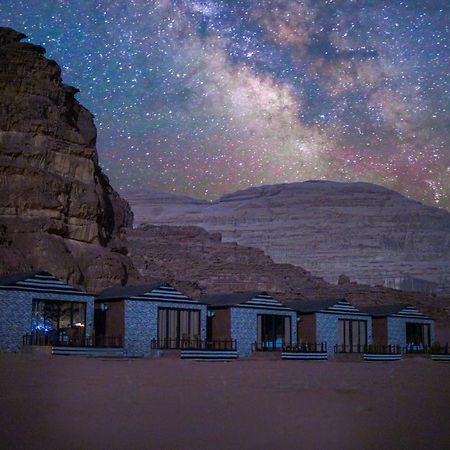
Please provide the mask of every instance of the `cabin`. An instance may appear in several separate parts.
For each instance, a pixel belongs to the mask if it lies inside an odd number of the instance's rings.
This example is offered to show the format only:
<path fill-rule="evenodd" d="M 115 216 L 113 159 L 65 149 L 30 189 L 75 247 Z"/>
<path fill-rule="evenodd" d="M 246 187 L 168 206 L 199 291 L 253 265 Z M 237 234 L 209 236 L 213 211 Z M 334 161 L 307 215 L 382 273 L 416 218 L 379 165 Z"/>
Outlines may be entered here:
<path fill-rule="evenodd" d="M 299 315 L 299 319 L 297 325 L 297 335 L 298 345 L 308 344 L 312 345 L 316 345 L 320 343 L 326 343 L 327 347 L 328 357 L 333 358 L 336 353 L 364 353 L 364 347 L 372 343 L 371 319 L 370 315 L 361 311 L 352 305 L 345 299 L 329 299 L 331 300 L 309 301 L 301 301 L 289 302 L 289 306 L 295 310 Z"/>
<path fill-rule="evenodd" d="M 248 356 L 254 351 L 281 351 L 283 346 L 296 341 L 296 313 L 291 309 L 269 295 L 265 292 L 243 292 L 239 293 L 222 293 L 201 296 L 201 302 L 208 304 L 208 341 L 235 341 L 237 350 L 239 356 Z"/>
<path fill-rule="evenodd" d="M 158 282 L 153 284 L 107 288 L 96 297 L 95 304 L 95 327 L 97 336 L 123 336 L 124 356 L 135 357 L 149 356 L 152 350 L 176 350 L 193 346 L 206 338 L 206 326 L 207 306 L 187 296 L 167 283 Z"/>
<path fill-rule="evenodd" d="M 44 271 L 21 273 L 0 277 L 0 351 L 13 352 L 21 351 L 24 345 L 64 345 L 70 343 L 81 345 L 89 338 L 93 330 L 94 296 L 72 286 Z"/>
<path fill-rule="evenodd" d="M 395 304 L 393 305 L 377 305 L 363 308 L 361 309 L 372 317 L 372 329 L 373 341 L 375 345 L 385 346 L 390 345 L 399 346 L 406 351 L 423 351 L 433 343 L 434 339 L 434 320 L 416 309 L 415 307 L 407 304 Z"/>

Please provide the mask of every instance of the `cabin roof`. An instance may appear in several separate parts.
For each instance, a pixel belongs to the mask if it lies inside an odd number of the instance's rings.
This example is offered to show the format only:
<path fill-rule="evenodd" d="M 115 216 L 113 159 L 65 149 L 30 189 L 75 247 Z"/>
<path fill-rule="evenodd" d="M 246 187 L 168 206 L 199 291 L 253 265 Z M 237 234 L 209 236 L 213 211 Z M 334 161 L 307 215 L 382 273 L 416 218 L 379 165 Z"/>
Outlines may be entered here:
<path fill-rule="evenodd" d="M 180 303 L 192 303 L 199 304 L 201 303 L 184 294 L 166 282 L 156 282 L 151 284 L 145 284 L 125 286 L 120 286 L 108 288 L 102 291 L 96 298 L 96 302 L 100 302 L 110 300 L 121 300 L 125 299 L 130 300 L 135 300 L 161 302 Z"/>
<path fill-rule="evenodd" d="M 375 305 L 371 306 L 361 307 L 361 311 L 362 310 L 373 316 L 385 316 L 395 314 L 407 307 L 412 305 L 404 304 L 393 304 L 391 305 Z"/>
<path fill-rule="evenodd" d="M 315 300 L 311 301 L 293 301 L 287 303 L 291 308 L 300 313 L 309 314 L 307 313 L 328 312 L 344 314 L 352 314 L 367 315 L 366 313 L 357 308 L 351 304 L 344 298 L 340 298 L 336 299 Z"/>
<path fill-rule="evenodd" d="M 203 295 L 200 300 L 213 308 L 230 307 L 238 307 L 266 309 L 286 310 L 293 311 L 290 307 L 277 300 L 266 292 L 256 292 L 251 292 L 220 293 Z"/>
<path fill-rule="evenodd" d="M 138 296 L 142 296 L 162 286 L 166 286 L 169 287 L 170 285 L 164 282 L 157 282 L 150 284 L 146 284 L 123 286 L 116 286 L 105 289 L 98 294 L 97 299 L 119 299 Z"/>
<path fill-rule="evenodd" d="M 232 306 L 241 304 L 246 302 L 262 294 L 267 296 L 267 293 L 263 292 L 238 292 L 234 293 L 219 293 L 202 295 L 201 298 L 202 302 L 206 303 L 212 306 Z"/>
<path fill-rule="evenodd" d="M 82 295 L 91 295 L 59 279 L 46 271 L 35 271 L 33 272 L 25 272 L 12 274 L 0 277 L 0 288 L 3 290 L 20 290 L 45 292 L 43 291 Z"/>
<path fill-rule="evenodd" d="M 48 276 L 52 276 L 49 272 L 43 271 L 33 271 L 35 272 L 30 272 L 16 273 L 3 276 L 0 277 L 0 285 L 3 286 L 9 286 L 16 285 L 18 282 L 23 281 L 30 278 L 34 278 L 37 275 Z"/>
<path fill-rule="evenodd" d="M 299 312 L 307 313 L 311 313 L 320 311 L 328 308 L 334 305 L 340 301 L 345 299 L 328 299 L 326 300 L 299 301 L 293 301 L 288 303 L 291 307 L 293 309 Z"/>
<path fill-rule="evenodd" d="M 382 305 L 377 305 L 369 306 L 361 308 L 361 310 L 374 317 L 400 316 L 421 318 L 424 319 L 432 319 L 419 311 L 413 306 L 409 304 L 399 303 L 400 304 Z"/>

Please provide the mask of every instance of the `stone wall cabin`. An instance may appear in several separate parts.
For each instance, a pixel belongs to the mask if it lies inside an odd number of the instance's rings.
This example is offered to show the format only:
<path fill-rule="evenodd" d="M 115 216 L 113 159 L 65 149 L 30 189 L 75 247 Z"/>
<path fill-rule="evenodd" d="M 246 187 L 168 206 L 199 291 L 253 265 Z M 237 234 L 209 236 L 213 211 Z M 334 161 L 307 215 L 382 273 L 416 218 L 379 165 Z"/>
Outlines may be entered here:
<path fill-rule="evenodd" d="M 152 346 L 156 349 L 179 349 L 187 342 L 203 340 L 206 336 L 206 319 L 207 309 L 205 305 L 185 295 L 168 284 L 160 282 L 156 284 L 108 288 L 101 292 L 96 299 L 95 325 L 97 335 L 104 336 L 123 336 L 124 354 L 132 357 L 149 356 Z"/>
<path fill-rule="evenodd" d="M 249 356 L 253 350 L 281 350 L 283 344 L 289 344 L 296 341 L 296 313 L 291 309 L 264 292 L 247 292 L 243 293 L 221 293 L 201 296 L 201 301 L 208 304 L 208 340 L 235 340 L 239 356 Z"/>
<path fill-rule="evenodd" d="M 335 352 L 358 353 L 362 353 L 365 345 L 372 343 L 371 317 L 366 313 L 359 310 L 352 305 L 345 299 L 332 299 L 321 301 L 307 301 L 289 302 L 289 304 L 299 315 L 298 327 L 297 332 L 299 344 L 306 343 L 327 343 L 327 351 L 330 358 L 334 357 Z"/>
<path fill-rule="evenodd" d="M 379 345 L 394 345 L 399 346 L 407 351 L 421 351 L 432 344 L 434 340 L 434 320 L 420 312 L 414 306 L 403 304 L 398 304 L 394 305 L 381 305 L 362 308 L 363 311 L 372 316 L 372 331 L 374 344 Z"/>
<path fill-rule="evenodd" d="M 70 340 L 82 342 L 91 335 L 93 328 L 94 297 L 89 294 L 69 285 L 46 272 L 34 272 L 30 273 L 23 273 L 0 277 L 0 351 L 21 351 L 24 342 L 31 344 L 53 345 L 59 343 L 64 344 Z"/>

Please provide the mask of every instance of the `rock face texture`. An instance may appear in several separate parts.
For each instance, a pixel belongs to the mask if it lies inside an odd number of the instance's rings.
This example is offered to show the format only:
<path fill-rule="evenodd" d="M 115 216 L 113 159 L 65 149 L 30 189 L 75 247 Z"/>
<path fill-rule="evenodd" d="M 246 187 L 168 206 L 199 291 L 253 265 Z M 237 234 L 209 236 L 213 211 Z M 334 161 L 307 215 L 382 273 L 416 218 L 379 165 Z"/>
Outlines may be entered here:
<path fill-rule="evenodd" d="M 448 298 L 418 293 L 400 291 L 380 286 L 368 286 L 351 282 L 347 276 L 339 276 L 339 284 L 331 284 L 299 267 L 287 264 L 277 264 L 261 250 L 228 242 L 222 242 L 220 234 L 211 234 L 198 227 L 187 227 L 143 225 L 129 232 L 128 237 L 130 255 L 142 278 L 148 281 L 162 279 L 172 283 L 185 292 L 197 298 L 202 293 L 234 291 L 266 291 L 283 300 L 346 298 L 357 305 L 404 303 L 414 304 L 447 326 L 450 321 L 450 304 Z"/>
<path fill-rule="evenodd" d="M 96 130 L 91 113 L 78 103 L 74 96 L 78 90 L 62 83 L 60 67 L 54 62 L 45 58 L 43 48 L 32 44 L 19 42 L 26 36 L 9 28 L 0 28 L 0 265 L 0 273 L 45 269 L 73 284 L 95 290 L 113 284 L 125 283 L 129 277 L 137 274 L 126 254 L 125 228 L 132 226 L 132 214 L 128 204 L 112 188 L 98 165 L 96 147 Z"/>
<path fill-rule="evenodd" d="M 136 224 L 150 223 L 157 225 L 193 225 L 202 227 L 208 231 L 221 233 L 224 241 L 261 249 L 276 262 L 300 266 L 329 281 L 335 283 L 343 272 L 356 282 L 426 292 L 450 293 L 450 215 L 448 211 L 423 205 L 386 188 L 368 183 L 346 183 L 326 181 L 310 181 L 308 182 L 256 187 L 226 195 L 214 202 L 206 202 L 153 191 L 128 192 L 124 195 L 132 206 Z"/>

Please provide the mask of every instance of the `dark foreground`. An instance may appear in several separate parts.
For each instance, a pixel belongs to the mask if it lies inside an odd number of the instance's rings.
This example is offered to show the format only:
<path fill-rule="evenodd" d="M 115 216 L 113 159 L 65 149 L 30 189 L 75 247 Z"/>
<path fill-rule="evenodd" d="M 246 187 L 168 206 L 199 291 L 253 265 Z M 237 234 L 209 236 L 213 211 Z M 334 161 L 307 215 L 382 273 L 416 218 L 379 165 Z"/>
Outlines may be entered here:
<path fill-rule="evenodd" d="M 262 360 L 246 360 L 230 362 L 193 362 L 174 359 L 144 360 L 103 360 L 72 357 L 53 357 L 34 355 L 0 355 L 0 449 L 271 449 L 450 449 L 450 365 L 417 358 L 394 363 L 310 362 Z"/>

